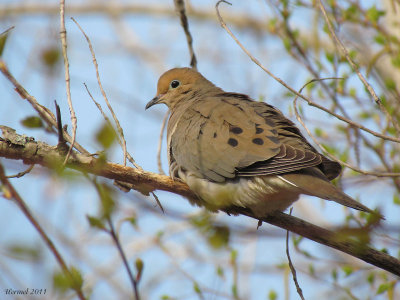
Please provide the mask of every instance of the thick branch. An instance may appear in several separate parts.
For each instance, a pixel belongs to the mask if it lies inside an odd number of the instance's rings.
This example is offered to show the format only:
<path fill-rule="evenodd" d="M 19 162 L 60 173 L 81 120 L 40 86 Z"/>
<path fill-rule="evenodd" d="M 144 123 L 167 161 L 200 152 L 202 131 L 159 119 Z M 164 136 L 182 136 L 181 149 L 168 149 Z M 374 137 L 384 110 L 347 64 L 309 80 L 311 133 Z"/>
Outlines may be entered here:
<path fill-rule="evenodd" d="M 284 213 L 277 213 L 260 220 L 300 235 L 319 243 L 338 250 L 360 259 L 396 275 L 400 276 L 400 261 L 393 257 L 383 252 L 378 251 L 365 245 L 361 245 L 352 239 L 341 236 L 332 231 L 325 229 Z M 115 180 L 126 182 L 132 184 L 134 189 L 146 194 L 155 190 L 162 190 L 171 192 L 177 194 L 195 201 L 196 197 L 189 189 L 185 183 L 173 180 L 167 176 L 144 171 L 112 163 L 105 162 L 104 160 L 88 155 L 73 152 L 67 163 L 67 167 Z M 51 146 L 47 144 L 22 135 L 16 134 L 14 129 L 4 126 L 0 126 L 0 128 L 3 132 L 3 137 L 0 137 L 0 157 L 22 160 L 25 164 L 38 164 L 50 168 L 55 168 L 62 166 L 65 156 L 58 150 L 56 146 Z M 242 214 L 256 219 L 252 213 L 242 208 L 231 208 L 226 210 L 227 213 Z"/>

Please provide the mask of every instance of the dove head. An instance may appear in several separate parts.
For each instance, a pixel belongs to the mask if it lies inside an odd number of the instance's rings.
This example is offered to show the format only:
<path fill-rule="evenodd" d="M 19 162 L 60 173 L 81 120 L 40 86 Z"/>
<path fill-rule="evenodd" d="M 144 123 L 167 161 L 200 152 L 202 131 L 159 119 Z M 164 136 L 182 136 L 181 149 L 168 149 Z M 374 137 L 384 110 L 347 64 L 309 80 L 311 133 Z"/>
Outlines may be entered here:
<path fill-rule="evenodd" d="M 215 86 L 198 72 L 190 68 L 174 68 L 162 74 L 158 81 L 157 88 L 157 94 L 146 106 L 147 109 L 156 104 L 163 103 L 167 105 L 172 110 L 179 102 L 187 100 L 193 99 L 195 95 L 198 96 L 202 95 L 216 89 L 219 91 L 221 90 Z"/>

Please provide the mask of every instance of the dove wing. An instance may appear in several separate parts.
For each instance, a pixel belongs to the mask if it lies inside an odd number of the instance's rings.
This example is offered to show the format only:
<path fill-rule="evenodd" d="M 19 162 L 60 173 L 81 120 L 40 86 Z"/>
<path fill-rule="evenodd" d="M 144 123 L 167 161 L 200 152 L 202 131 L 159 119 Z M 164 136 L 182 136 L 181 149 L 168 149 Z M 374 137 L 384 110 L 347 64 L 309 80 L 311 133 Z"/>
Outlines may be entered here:
<path fill-rule="evenodd" d="M 319 165 L 323 162 L 323 156 L 319 154 L 306 141 L 297 128 L 278 111 L 268 104 L 252 101 L 248 96 L 234 93 L 218 93 L 212 96 L 204 97 L 200 100 L 188 102 L 172 114 L 168 126 L 168 141 L 170 164 L 174 162 L 185 171 L 190 171 L 200 178 L 204 178 L 216 182 L 223 182 L 227 179 L 231 179 L 237 176 L 253 176 L 281 174 L 302 169 L 307 167 Z"/>

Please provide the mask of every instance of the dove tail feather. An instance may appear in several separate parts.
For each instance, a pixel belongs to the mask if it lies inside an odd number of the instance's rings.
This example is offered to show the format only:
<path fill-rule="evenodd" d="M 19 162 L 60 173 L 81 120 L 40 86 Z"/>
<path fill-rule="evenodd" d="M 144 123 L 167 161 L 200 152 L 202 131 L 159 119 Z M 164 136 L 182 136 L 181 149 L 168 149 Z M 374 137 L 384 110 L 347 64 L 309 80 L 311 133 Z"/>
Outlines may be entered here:
<path fill-rule="evenodd" d="M 298 188 L 303 190 L 303 193 L 309 195 L 318 197 L 327 200 L 334 201 L 345 206 L 362 211 L 370 213 L 374 213 L 372 210 L 350 197 L 341 191 L 332 184 L 326 179 L 322 178 L 317 170 L 309 168 L 310 169 L 304 169 L 302 173 L 292 173 L 283 175 L 279 177 L 287 183 Z"/>

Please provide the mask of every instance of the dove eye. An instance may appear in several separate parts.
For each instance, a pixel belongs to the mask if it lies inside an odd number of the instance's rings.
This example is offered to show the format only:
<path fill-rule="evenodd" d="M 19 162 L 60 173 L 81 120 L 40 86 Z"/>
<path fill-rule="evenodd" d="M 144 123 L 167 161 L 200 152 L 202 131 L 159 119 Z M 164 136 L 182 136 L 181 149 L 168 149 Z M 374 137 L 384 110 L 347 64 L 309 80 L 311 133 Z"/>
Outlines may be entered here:
<path fill-rule="evenodd" d="M 170 87 L 173 88 L 177 88 L 180 84 L 181 83 L 177 80 L 173 80 L 172 82 L 171 80 Z"/>

